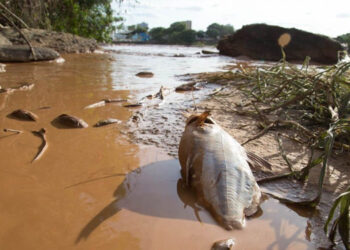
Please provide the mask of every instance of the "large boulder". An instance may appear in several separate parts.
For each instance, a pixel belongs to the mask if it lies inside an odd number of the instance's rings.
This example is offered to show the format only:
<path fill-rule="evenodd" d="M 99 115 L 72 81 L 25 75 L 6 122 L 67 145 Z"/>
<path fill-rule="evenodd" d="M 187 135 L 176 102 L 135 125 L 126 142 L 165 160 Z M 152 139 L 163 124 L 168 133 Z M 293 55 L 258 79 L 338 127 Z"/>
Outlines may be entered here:
<path fill-rule="evenodd" d="M 282 34 L 288 33 L 291 38 L 290 42 L 283 48 L 286 54 L 286 59 L 290 61 L 303 61 L 306 56 L 310 56 L 312 61 L 324 64 L 335 64 L 338 60 L 338 51 L 344 50 L 340 43 L 328 37 L 307 32 L 293 28 L 289 29 L 280 27 L 263 24 L 251 24 L 243 27 L 232 35 L 220 40 L 217 47 L 221 54 L 235 57 L 240 56 L 247 56 L 253 59 L 262 60 L 277 61 L 282 58 L 281 49 L 278 40 Z"/>
<path fill-rule="evenodd" d="M 7 46 L 3 45 L 5 46 L 0 46 L 0 62 L 24 62 L 33 61 L 34 59 L 30 49 L 29 46 L 23 45 L 13 45 Z M 59 53 L 52 49 L 47 48 L 43 47 L 34 47 L 34 51 L 36 55 L 36 60 L 40 61 L 45 60 L 53 60 L 59 57 Z"/>

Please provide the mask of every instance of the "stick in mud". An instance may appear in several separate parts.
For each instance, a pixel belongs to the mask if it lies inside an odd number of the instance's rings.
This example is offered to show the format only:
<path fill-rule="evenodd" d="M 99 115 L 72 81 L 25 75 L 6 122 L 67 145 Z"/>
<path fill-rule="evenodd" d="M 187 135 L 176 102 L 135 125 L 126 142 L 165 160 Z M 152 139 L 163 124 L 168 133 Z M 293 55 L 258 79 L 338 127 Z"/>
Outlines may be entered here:
<path fill-rule="evenodd" d="M 14 129 L 8 129 L 6 128 L 2 130 L 5 132 L 12 132 L 18 134 L 23 133 L 23 131 Z"/>
<path fill-rule="evenodd" d="M 32 131 L 33 134 L 40 137 L 42 140 L 43 141 L 36 156 L 33 159 L 31 163 L 32 163 L 40 158 L 42 158 L 41 157 L 47 149 L 48 147 L 48 145 L 46 137 L 46 132 L 45 128 L 43 128 L 38 131 Z"/>

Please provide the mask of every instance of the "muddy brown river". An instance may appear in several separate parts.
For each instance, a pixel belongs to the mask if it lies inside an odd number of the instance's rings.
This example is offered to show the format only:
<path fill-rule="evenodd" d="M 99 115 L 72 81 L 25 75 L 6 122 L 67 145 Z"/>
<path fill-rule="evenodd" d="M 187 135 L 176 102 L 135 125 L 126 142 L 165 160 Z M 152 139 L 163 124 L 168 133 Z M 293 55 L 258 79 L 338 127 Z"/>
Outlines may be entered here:
<path fill-rule="evenodd" d="M 272 198 L 266 198 L 258 214 L 248 220 L 246 228 L 242 230 L 227 231 L 218 225 L 207 211 L 196 204 L 194 195 L 184 188 L 180 173 L 178 160 L 172 157 L 156 143 L 149 145 L 132 142 L 128 135 L 130 119 L 137 108 L 125 108 L 122 103 L 111 103 L 92 109 L 83 109 L 88 105 L 107 98 L 127 99 L 132 103 L 149 94 L 154 94 L 162 85 L 170 90 L 163 104 L 173 108 L 167 111 L 156 106 L 157 114 L 163 118 L 163 128 L 175 121 L 180 131 L 184 126 L 182 118 L 174 110 L 186 109 L 186 103 L 194 101 L 192 95 L 171 92 L 172 88 L 183 82 L 176 75 L 217 70 L 233 59 L 213 55 L 208 58 L 195 53 L 203 48 L 168 46 L 110 46 L 114 53 L 97 54 L 63 55 L 65 63 L 43 62 L 6 65 L 6 72 L 0 74 L 0 85 L 4 88 L 14 87 L 24 82 L 35 83 L 34 89 L 27 91 L 16 91 L 10 94 L 0 93 L 0 249 L 9 250 L 26 249 L 31 250 L 54 249 L 209 249 L 214 241 L 231 237 L 235 239 L 235 249 L 315 249 L 310 240 L 311 231 L 307 221 L 310 212 L 285 206 Z M 51 121 L 63 112 L 82 118 L 90 125 L 87 129 L 64 129 L 56 126 Z M 36 122 L 20 121 L 6 116 L 18 108 L 29 110 L 39 116 Z M 31 132 L 46 128 L 48 147 L 40 159 L 31 163 L 41 144 L 41 139 Z M 122 123 L 96 128 L 92 127 L 97 121 L 108 118 L 120 119 Z M 154 73 L 154 78 L 139 78 L 134 75 L 141 71 L 150 71 Z M 4 128 L 22 130 L 21 134 L 2 132 Z M 180 138 L 181 134 L 170 132 L 169 136 Z M 197 93 L 195 98 L 200 99 L 201 94 Z M 161 126 L 154 121 L 153 127 Z"/>

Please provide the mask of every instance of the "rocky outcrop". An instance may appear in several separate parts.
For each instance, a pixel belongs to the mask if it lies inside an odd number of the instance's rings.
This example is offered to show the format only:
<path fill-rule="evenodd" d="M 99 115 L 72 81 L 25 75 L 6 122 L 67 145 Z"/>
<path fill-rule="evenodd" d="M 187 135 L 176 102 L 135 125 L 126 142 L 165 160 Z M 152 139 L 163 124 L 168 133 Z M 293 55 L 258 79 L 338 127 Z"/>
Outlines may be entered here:
<path fill-rule="evenodd" d="M 281 49 L 278 43 L 278 40 L 282 34 L 288 33 L 291 37 L 290 41 L 284 48 L 286 55 L 286 59 L 290 61 L 303 61 L 307 55 L 311 57 L 311 61 L 324 64 L 332 64 L 338 62 L 338 51 L 343 50 L 341 44 L 334 40 L 328 37 L 307 32 L 293 28 L 289 29 L 280 27 L 263 24 L 251 24 L 243 27 L 232 35 L 220 40 L 217 47 L 221 54 L 235 57 L 240 56 L 247 56 L 253 59 L 262 60 L 277 61 L 282 58 Z"/>
<path fill-rule="evenodd" d="M 26 36 L 33 46 L 40 47 L 45 47 L 50 48 L 60 53 L 83 53 L 90 52 L 94 51 L 97 47 L 97 42 L 93 39 L 89 39 L 80 37 L 69 33 L 57 32 L 39 29 L 22 29 L 22 31 Z M 23 38 L 17 31 L 12 28 L 8 27 L 4 27 L 0 29 L 0 34 L 9 40 L 12 44 L 17 45 L 22 45 L 27 44 Z"/>
<path fill-rule="evenodd" d="M 0 62 L 23 62 L 34 61 L 33 55 L 29 46 L 27 45 L 10 45 L 6 46 L 0 46 Z M 36 56 L 36 60 L 38 61 L 49 60 L 53 60 L 59 57 L 59 53 L 52 49 L 43 47 L 33 47 Z"/>
<path fill-rule="evenodd" d="M 93 39 L 89 39 L 66 33 L 50 31 L 38 29 L 21 29 L 22 32 L 30 42 L 34 48 L 34 51 L 36 55 L 36 60 L 40 61 L 43 60 L 53 60 L 59 57 L 59 53 L 80 53 L 93 52 L 98 47 L 97 42 Z M 23 62 L 34 61 L 34 59 L 30 49 L 27 43 L 21 34 L 15 29 L 8 27 L 0 27 L 0 62 Z"/>

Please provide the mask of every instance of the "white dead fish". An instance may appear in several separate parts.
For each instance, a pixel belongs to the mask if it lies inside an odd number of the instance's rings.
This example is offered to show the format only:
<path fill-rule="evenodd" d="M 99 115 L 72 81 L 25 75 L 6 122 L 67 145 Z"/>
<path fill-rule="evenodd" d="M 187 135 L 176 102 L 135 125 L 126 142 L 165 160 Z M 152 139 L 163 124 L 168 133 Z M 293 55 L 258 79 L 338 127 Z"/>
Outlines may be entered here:
<path fill-rule="evenodd" d="M 112 118 L 108 118 L 110 119 L 101 120 L 97 122 L 94 126 L 94 127 L 98 127 L 105 126 L 111 124 L 116 124 L 114 123 L 120 124 L 121 122 L 120 120 Z"/>
<path fill-rule="evenodd" d="M 209 112 L 205 112 L 202 114 L 189 117 L 186 123 L 185 131 L 182 136 L 179 148 L 179 158 L 181 166 L 181 173 L 187 184 L 194 188 L 201 203 L 211 211 L 213 215 L 226 229 L 241 228 L 245 226 L 245 216 L 250 216 L 256 212 L 260 202 L 261 194 L 260 189 L 256 182 L 248 163 L 248 157 L 243 147 L 225 131 L 210 118 L 208 118 Z"/>

